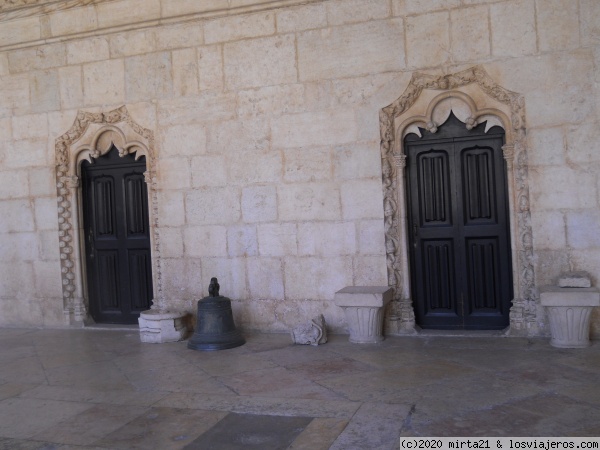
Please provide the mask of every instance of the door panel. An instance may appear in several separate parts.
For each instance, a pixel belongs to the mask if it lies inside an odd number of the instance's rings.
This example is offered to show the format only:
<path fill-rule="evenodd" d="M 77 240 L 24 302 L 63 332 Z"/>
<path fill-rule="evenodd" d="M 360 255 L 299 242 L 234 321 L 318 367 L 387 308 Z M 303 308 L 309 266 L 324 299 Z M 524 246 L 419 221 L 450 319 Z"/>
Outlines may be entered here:
<path fill-rule="evenodd" d="M 147 187 L 144 179 L 145 165 L 143 158 L 136 162 L 132 154 L 120 157 L 117 149 L 113 147 L 107 154 L 95 159 L 92 165 L 85 160 L 82 164 L 84 219 L 87 237 L 86 250 L 88 289 L 91 316 L 98 322 L 113 323 L 136 323 L 140 312 L 149 308 L 153 294 L 147 198 Z"/>
<path fill-rule="evenodd" d="M 499 329 L 508 325 L 508 315 L 512 292 L 512 279 L 504 161 L 502 155 L 503 131 L 495 126 L 486 135 L 484 123 L 470 131 L 451 114 L 446 124 L 440 127 L 442 139 L 422 129 L 422 137 L 410 134 L 405 140 L 405 150 L 407 157 L 407 182 L 412 292 L 418 324 L 425 328 L 452 328 Z"/>

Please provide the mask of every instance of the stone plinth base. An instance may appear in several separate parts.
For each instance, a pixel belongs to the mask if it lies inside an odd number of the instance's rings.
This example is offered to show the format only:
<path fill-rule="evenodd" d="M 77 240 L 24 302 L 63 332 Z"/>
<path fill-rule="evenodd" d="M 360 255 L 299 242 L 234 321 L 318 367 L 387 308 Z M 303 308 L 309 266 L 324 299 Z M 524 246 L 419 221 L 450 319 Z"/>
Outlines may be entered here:
<path fill-rule="evenodd" d="M 384 339 L 382 331 L 383 327 L 383 323 L 384 307 L 392 300 L 393 290 L 387 286 L 349 286 L 335 293 L 334 301 L 336 305 L 344 309 L 348 323 L 350 335 L 349 340 L 354 343 L 377 343 Z"/>
<path fill-rule="evenodd" d="M 552 286 L 540 287 L 540 303 L 548 309 L 551 333 L 551 345 L 562 348 L 581 348 L 590 346 L 589 335 L 591 310 L 595 307 L 600 306 L 600 292 L 595 288 L 564 288 Z"/>
<path fill-rule="evenodd" d="M 157 343 L 176 342 L 184 339 L 187 329 L 183 321 L 184 316 L 180 313 L 154 310 L 148 310 L 141 313 L 138 321 L 140 332 L 140 341 L 147 343 Z"/>

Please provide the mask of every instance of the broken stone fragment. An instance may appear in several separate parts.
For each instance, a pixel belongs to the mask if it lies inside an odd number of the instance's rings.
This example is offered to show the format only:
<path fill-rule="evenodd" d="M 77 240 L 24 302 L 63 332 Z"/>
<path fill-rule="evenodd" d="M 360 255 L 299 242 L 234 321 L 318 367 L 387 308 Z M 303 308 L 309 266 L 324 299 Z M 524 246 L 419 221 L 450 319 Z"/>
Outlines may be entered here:
<path fill-rule="evenodd" d="M 587 288 L 591 287 L 591 281 L 590 277 L 588 273 L 583 271 L 576 272 L 569 272 L 561 274 L 558 280 L 558 286 L 568 288 Z"/>
<path fill-rule="evenodd" d="M 322 314 L 312 319 L 310 322 L 298 326 L 291 331 L 292 340 L 294 344 L 311 345 L 317 346 L 316 345 L 327 343 L 326 323 Z"/>

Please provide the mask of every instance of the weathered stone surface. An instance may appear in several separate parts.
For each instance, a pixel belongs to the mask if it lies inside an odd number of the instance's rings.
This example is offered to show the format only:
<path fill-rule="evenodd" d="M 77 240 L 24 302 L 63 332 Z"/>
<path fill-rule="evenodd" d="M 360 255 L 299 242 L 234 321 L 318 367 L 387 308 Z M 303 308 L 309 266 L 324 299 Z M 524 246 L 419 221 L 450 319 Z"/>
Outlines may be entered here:
<path fill-rule="evenodd" d="M 259 244 L 259 252 L 261 256 L 275 256 L 298 255 L 297 233 L 297 225 L 293 223 L 276 223 L 274 224 L 259 224 L 257 227 L 257 232 Z"/>
<path fill-rule="evenodd" d="M 279 214 L 280 220 L 288 221 L 301 220 L 337 220 L 341 219 L 341 210 L 339 189 L 335 185 L 328 183 L 307 183 L 309 184 L 287 185 L 281 185 L 278 190 Z"/>
<path fill-rule="evenodd" d="M 203 44 L 203 29 L 202 24 L 193 22 L 179 25 L 175 25 L 156 29 L 156 46 L 158 50 L 172 49 L 177 48 L 194 47 Z"/>
<path fill-rule="evenodd" d="M 308 146 L 333 145 L 351 142 L 356 139 L 356 125 L 353 111 L 340 111 L 322 112 L 284 115 L 273 119 L 271 125 L 273 146 L 283 148 L 294 148 Z"/>
<path fill-rule="evenodd" d="M 564 131 L 562 127 L 533 129 L 528 132 L 529 162 L 532 166 L 561 165 L 565 164 L 565 142 Z"/>
<path fill-rule="evenodd" d="M 277 32 L 282 33 L 291 32 L 319 28 L 327 27 L 327 14 L 325 4 L 316 3 L 278 11 L 277 10 L 276 17 Z"/>
<path fill-rule="evenodd" d="M 106 3 L 104 2 L 96 5 L 98 24 L 101 28 L 123 25 L 130 23 L 140 22 L 159 19 L 161 12 L 161 4 L 160 0 L 125 0 Z"/>
<path fill-rule="evenodd" d="M 224 84 L 223 69 L 223 57 L 222 46 L 218 45 L 206 46 L 198 48 L 197 55 L 198 59 L 199 81 L 199 86 L 200 90 L 205 90 L 214 89 L 218 90 L 222 89 Z"/>
<path fill-rule="evenodd" d="M 266 222 L 276 221 L 277 217 L 277 203 L 276 190 L 275 186 L 249 186 L 242 189 L 242 201 L 241 205 L 242 211 L 242 217 L 245 223 Z"/>
<path fill-rule="evenodd" d="M 190 163 L 187 158 L 177 157 L 171 158 L 163 158 L 158 163 L 158 175 L 162 189 L 186 189 L 191 187 L 191 180 Z"/>
<path fill-rule="evenodd" d="M 600 139 L 600 132 L 596 123 L 584 123 L 570 126 L 567 131 L 567 156 L 568 160 L 578 164 L 586 165 L 600 162 L 600 155 L 597 149 L 597 145 Z"/>
<path fill-rule="evenodd" d="M 562 288 L 562 287 L 573 288 L 587 288 L 591 287 L 591 282 L 589 273 L 582 271 L 577 272 L 567 272 L 560 275 L 558 279 L 558 286 Z"/>
<path fill-rule="evenodd" d="M 285 270 L 286 296 L 291 299 L 299 299 L 330 300 L 338 288 L 352 283 L 352 263 L 350 257 L 319 258 L 320 257 L 291 257 L 286 259 Z"/>
<path fill-rule="evenodd" d="M 529 55 L 535 53 L 536 49 L 535 14 L 534 2 L 530 0 L 518 0 L 516 1 L 504 2 L 496 4 L 490 6 L 490 18 L 492 33 L 492 53 L 496 56 L 514 56 Z"/>
<path fill-rule="evenodd" d="M 83 65 L 84 95 L 86 105 L 98 105 L 120 103 L 124 102 L 125 96 L 125 80 L 124 61 L 121 59 L 111 60 L 91 63 Z"/>
<path fill-rule="evenodd" d="M 299 224 L 298 229 L 298 254 L 301 256 L 323 256 L 350 255 L 356 253 L 356 232 L 354 223 L 350 222 L 332 223 L 320 222 L 315 223 Z"/>
<path fill-rule="evenodd" d="M 22 19 L 4 22 L 2 27 L 0 29 L 0 46 L 15 44 L 25 41 L 34 41 L 41 38 L 41 25 L 38 17 L 30 17 Z"/>
<path fill-rule="evenodd" d="M 331 153 L 329 147 L 317 147 L 315 148 L 309 148 L 287 149 L 284 152 L 284 180 L 287 182 L 308 182 L 313 181 L 326 180 L 331 177 L 332 170 Z"/>
<path fill-rule="evenodd" d="M 239 257 L 256 256 L 258 253 L 258 244 L 256 226 L 254 225 L 240 225 L 236 226 L 230 227 L 227 230 L 227 245 L 228 255 L 231 257 Z"/>
<path fill-rule="evenodd" d="M 35 229 L 33 212 L 29 201 L 25 199 L 20 199 L 18 200 L 7 200 L 0 202 L 0 215 L 3 219 L 3 232 L 35 231 Z"/>
<path fill-rule="evenodd" d="M 198 97 L 192 98 L 166 99 L 159 102 L 158 109 L 158 118 L 161 126 L 195 123 L 210 121 L 227 120 L 232 118 L 235 114 L 236 105 L 235 100 L 235 96 L 230 94 L 217 94 L 207 91 Z"/>
<path fill-rule="evenodd" d="M 29 196 L 28 181 L 28 174 L 26 170 L 14 170 L 10 171 L 4 171 L 0 172 L 0 199 L 9 199 L 20 198 Z"/>
<path fill-rule="evenodd" d="M 33 72 L 30 79 L 30 90 L 29 95 L 31 103 L 31 112 L 43 112 L 56 110 L 60 110 L 60 96 L 58 72 L 57 70 L 44 70 L 46 71 Z"/>
<path fill-rule="evenodd" d="M 285 292 L 283 272 L 283 263 L 281 259 L 277 258 L 248 258 L 247 266 L 248 270 L 248 283 L 250 296 L 254 299 L 274 299 L 280 302 L 285 296 Z"/>
<path fill-rule="evenodd" d="M 185 251 L 186 255 L 192 257 L 222 257 L 227 256 L 227 229 L 223 226 L 204 226 L 200 227 L 188 227 L 184 229 Z"/>
<path fill-rule="evenodd" d="M 540 51 L 555 51 L 559 49 L 568 49 L 575 48 L 579 43 L 579 23 L 577 11 L 578 5 L 573 2 L 565 2 L 558 0 L 551 0 L 544 3 L 544 7 L 536 9 L 537 29 L 539 40 L 539 47 Z"/>
<path fill-rule="evenodd" d="M 385 0 L 372 0 L 368 1 L 360 0 L 337 0 L 326 3 L 327 9 L 327 17 L 330 25 L 338 25 L 382 19 L 389 17 L 391 13 L 389 1 Z"/>
<path fill-rule="evenodd" d="M 578 249 L 595 248 L 600 247 L 600 212 L 597 208 L 583 211 L 573 211 L 566 215 L 567 242 L 570 247 Z"/>
<path fill-rule="evenodd" d="M 162 4 L 163 15 L 170 16 L 175 16 L 193 13 L 198 13 L 202 12 L 215 11 L 229 7 L 229 0 L 212 0 L 209 2 L 199 2 L 195 0 L 170 0 Z"/>
<path fill-rule="evenodd" d="M 384 239 L 384 227 L 383 220 L 362 220 L 358 226 L 358 250 L 361 255 L 381 255 L 385 252 Z"/>
<path fill-rule="evenodd" d="M 159 218 L 159 224 L 166 226 L 182 226 L 185 222 L 185 217 L 184 196 L 183 192 L 177 191 L 163 191 L 158 194 Z"/>
<path fill-rule="evenodd" d="M 343 180 L 351 180 L 363 178 L 368 178 L 379 177 L 381 170 L 381 165 L 380 150 L 377 144 L 372 143 L 354 144 L 341 146 L 334 148 L 333 159 L 335 178 Z"/>
<path fill-rule="evenodd" d="M 307 81 L 352 76 L 386 71 L 401 70 L 404 66 L 403 26 L 401 21 L 392 20 L 373 23 L 357 24 L 305 32 L 298 34 L 298 63 L 300 80 Z M 356 58 L 357 54 L 361 54 L 361 58 Z"/>
<path fill-rule="evenodd" d="M 279 36 L 241 41 L 224 45 L 224 73 L 227 87 L 234 90 L 269 85 L 293 83 L 297 81 L 296 61 L 294 35 L 289 35 Z"/>
<path fill-rule="evenodd" d="M 205 154 L 207 150 L 207 140 L 206 131 L 204 127 L 197 125 L 172 125 L 174 126 L 163 127 L 163 131 L 161 135 L 161 155 L 165 157 L 172 157 L 184 155 L 195 156 Z"/>
<path fill-rule="evenodd" d="M 156 50 L 156 38 L 154 30 L 137 30 L 109 36 L 110 51 L 111 57 L 115 58 L 125 56 L 139 55 L 152 52 Z"/>
<path fill-rule="evenodd" d="M 182 232 L 181 228 L 166 227 L 162 227 L 160 231 L 161 256 L 165 258 L 182 258 L 184 255 L 184 246 Z"/>
<path fill-rule="evenodd" d="M 580 5 L 580 15 L 581 31 L 580 35 L 582 40 L 581 44 L 585 46 L 593 45 L 597 45 L 598 41 L 600 38 L 600 4 L 594 0 L 581 0 Z"/>
<path fill-rule="evenodd" d="M 262 36 L 274 34 L 275 30 L 275 14 L 271 12 L 260 13 L 245 15 L 221 18 L 209 21 L 205 24 L 204 33 L 204 37 L 207 44 L 219 42 L 234 41 L 242 39 Z"/>
<path fill-rule="evenodd" d="M 376 285 L 382 285 L 387 284 L 387 268 L 385 258 L 380 255 L 375 256 L 355 256 L 353 259 L 353 281 L 355 285 L 365 285 L 369 286 Z"/>
<path fill-rule="evenodd" d="M 61 107 L 64 109 L 69 109 L 81 107 L 84 101 L 83 84 L 82 71 L 80 66 L 60 68 L 58 72 L 60 87 L 60 97 Z"/>
<path fill-rule="evenodd" d="M 260 116 L 264 114 L 271 114 L 275 116 L 287 113 L 292 113 L 302 111 L 304 102 L 304 86 L 301 84 L 290 84 L 292 85 L 270 86 L 249 90 L 243 90 L 238 92 L 238 113 L 242 116 Z"/>
<path fill-rule="evenodd" d="M 68 64 L 78 64 L 109 59 L 110 53 L 108 39 L 103 37 L 94 37 L 94 38 L 78 40 L 67 43 L 67 60 Z"/>
<path fill-rule="evenodd" d="M 57 11 L 49 15 L 50 28 L 53 36 L 60 36 L 70 34 L 80 33 L 97 29 L 98 23 L 95 6 L 90 6 L 88 7 L 80 7 L 62 11 Z"/>
<path fill-rule="evenodd" d="M 173 51 L 172 54 L 173 78 L 173 88 L 174 94 L 179 96 L 194 95 L 199 92 L 198 67 L 197 53 L 195 49 L 182 49 L 184 50 Z"/>
<path fill-rule="evenodd" d="M 291 331 L 292 341 L 294 344 L 309 345 L 315 346 L 327 343 L 327 332 L 325 320 L 322 314 L 307 322 L 296 327 Z"/>
<path fill-rule="evenodd" d="M 187 223 L 199 225 L 237 223 L 241 216 L 240 193 L 238 189 L 227 187 L 217 187 L 215 188 L 208 188 L 201 190 L 188 191 L 185 196 L 186 210 Z"/>
<path fill-rule="evenodd" d="M 48 119 L 47 114 L 33 114 L 35 115 L 15 116 L 12 117 L 12 131 L 14 139 L 20 140 L 23 139 L 34 139 L 45 138 L 48 133 Z"/>
<path fill-rule="evenodd" d="M 345 220 L 377 218 L 383 217 L 383 196 L 379 180 L 360 180 L 362 181 L 347 182 L 343 183 L 341 189 L 341 196 L 343 217 Z"/>
<path fill-rule="evenodd" d="M 586 208 L 595 208 L 597 204 L 595 185 L 595 179 L 592 175 L 579 172 L 567 167 L 546 167 L 543 172 L 533 172 L 531 175 L 531 186 L 532 206 L 536 209 L 556 209 L 565 208 L 569 209 Z"/>
<path fill-rule="evenodd" d="M 228 179 L 226 161 L 224 157 L 219 155 L 203 155 L 201 156 L 193 157 L 191 161 L 191 165 L 192 187 L 218 186 L 223 186 L 227 185 Z"/>
<path fill-rule="evenodd" d="M 488 12 L 488 8 L 484 6 L 479 7 L 465 8 L 451 10 L 450 17 L 451 22 L 452 52 L 454 59 L 458 61 L 470 61 L 490 56 L 490 36 Z"/>
<path fill-rule="evenodd" d="M 127 100 L 131 102 L 140 101 L 150 98 L 158 98 L 172 95 L 173 89 L 171 55 L 167 52 L 161 52 L 127 58 L 125 61 L 125 84 Z"/>
<path fill-rule="evenodd" d="M 536 211 L 532 216 L 532 224 L 535 228 L 534 242 L 537 248 L 549 249 L 551 250 L 565 248 L 566 244 L 566 226 L 564 214 L 558 211 Z"/>
<path fill-rule="evenodd" d="M 400 16 L 419 14 L 427 13 L 428 12 L 453 8 L 460 6 L 460 0 L 392 0 L 393 14 Z"/>
<path fill-rule="evenodd" d="M 449 13 L 444 11 L 417 16 L 407 18 L 406 25 L 407 53 L 407 66 L 417 68 L 437 66 L 449 60 L 450 54 L 450 40 Z"/>

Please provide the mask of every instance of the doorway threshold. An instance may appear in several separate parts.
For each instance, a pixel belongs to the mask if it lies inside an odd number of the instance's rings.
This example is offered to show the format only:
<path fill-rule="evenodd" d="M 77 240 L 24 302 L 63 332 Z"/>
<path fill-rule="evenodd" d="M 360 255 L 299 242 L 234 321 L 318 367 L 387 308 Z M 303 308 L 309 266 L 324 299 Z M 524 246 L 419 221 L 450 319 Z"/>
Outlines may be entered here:
<path fill-rule="evenodd" d="M 100 324 L 95 323 L 87 325 L 83 327 L 84 330 L 101 331 L 108 331 L 106 330 L 113 331 L 139 331 L 139 325 L 135 324 Z"/>
<path fill-rule="evenodd" d="M 507 337 L 508 327 L 507 329 L 497 330 L 448 330 L 426 329 L 418 329 L 417 335 L 421 337 L 487 337 L 502 338 Z"/>

